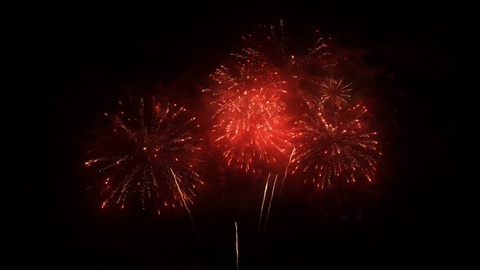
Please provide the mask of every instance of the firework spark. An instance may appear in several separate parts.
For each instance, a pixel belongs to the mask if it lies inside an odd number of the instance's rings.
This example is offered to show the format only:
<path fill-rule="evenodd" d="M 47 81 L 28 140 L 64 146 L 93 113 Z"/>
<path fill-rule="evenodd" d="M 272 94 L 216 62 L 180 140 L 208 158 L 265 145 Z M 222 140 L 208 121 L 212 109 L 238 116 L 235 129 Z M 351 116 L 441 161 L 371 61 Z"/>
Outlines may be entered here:
<path fill-rule="evenodd" d="M 204 92 L 212 92 L 215 99 L 212 103 L 216 109 L 213 118 L 214 122 L 212 135 L 214 143 L 226 159 L 228 164 L 238 167 L 246 171 L 255 170 L 256 162 L 268 164 L 274 164 L 280 158 L 284 157 L 289 147 L 289 133 L 286 127 L 285 103 L 284 101 L 286 93 L 284 89 L 285 84 L 272 64 L 265 59 L 262 55 L 253 49 L 248 48 L 242 50 L 241 54 L 232 54 L 234 58 L 233 66 L 228 68 L 224 64 L 212 74 L 212 79 L 217 82 L 216 87 L 204 90 Z"/>
<path fill-rule="evenodd" d="M 92 158 L 85 162 L 85 166 L 94 171 L 95 175 L 100 177 L 100 181 L 94 183 L 101 184 L 101 192 L 104 197 L 101 207 L 103 208 L 114 204 L 123 208 L 130 197 L 137 197 L 141 200 L 142 209 L 146 209 L 146 201 L 150 202 L 159 213 L 162 208 L 181 206 L 187 207 L 187 203 L 192 204 L 195 196 L 195 191 L 203 182 L 196 171 L 198 161 L 195 157 L 199 150 L 191 133 L 193 129 L 199 127 L 195 123 L 195 118 L 189 118 L 186 108 L 173 104 L 163 104 L 154 98 L 150 100 L 141 98 L 130 98 L 127 103 L 119 102 L 120 111 L 112 115 L 105 113 L 108 124 L 106 129 L 98 133 L 101 137 L 88 153 Z"/>
<path fill-rule="evenodd" d="M 333 59 L 331 51 L 329 49 L 329 41 L 333 38 L 330 36 L 324 37 L 319 30 L 314 30 L 312 39 L 306 38 L 311 42 L 302 42 L 287 35 L 285 30 L 285 26 L 282 19 L 276 24 L 265 25 L 263 24 L 257 26 L 252 33 L 242 37 L 246 44 L 245 47 L 253 48 L 259 52 L 272 62 L 277 68 L 281 69 L 286 80 L 294 79 L 299 80 L 309 79 L 312 76 L 324 76 L 328 69 L 337 65 L 337 62 Z"/>
<path fill-rule="evenodd" d="M 328 106 L 332 109 L 337 109 L 347 104 L 350 98 L 350 93 L 353 89 L 352 87 L 352 83 L 344 83 L 343 78 L 337 79 L 330 77 L 324 77 L 326 78 L 311 79 L 309 83 L 305 83 L 303 88 L 299 90 L 301 95 L 308 107 L 315 110 L 320 107 Z"/>
<path fill-rule="evenodd" d="M 381 153 L 378 148 L 378 142 L 375 138 L 377 133 L 373 131 L 369 131 L 369 125 L 365 122 L 368 117 L 366 107 L 359 104 L 352 107 L 340 108 L 333 111 L 327 111 L 320 109 L 314 114 L 306 114 L 304 119 L 298 121 L 300 144 L 294 161 L 297 165 L 293 172 L 296 173 L 296 171 L 305 176 L 305 183 L 316 183 L 317 187 L 323 188 L 330 185 L 334 182 L 343 181 L 353 183 L 360 179 L 363 179 L 371 182 L 376 170 L 377 163 L 377 159 Z"/>

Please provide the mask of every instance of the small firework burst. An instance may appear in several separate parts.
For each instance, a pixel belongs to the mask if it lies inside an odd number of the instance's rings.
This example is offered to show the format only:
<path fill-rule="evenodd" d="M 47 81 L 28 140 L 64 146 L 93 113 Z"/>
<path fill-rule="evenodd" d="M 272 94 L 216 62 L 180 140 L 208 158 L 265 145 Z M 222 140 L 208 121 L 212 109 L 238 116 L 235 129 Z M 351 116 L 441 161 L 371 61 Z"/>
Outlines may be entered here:
<path fill-rule="evenodd" d="M 319 79 L 317 78 L 310 80 L 310 83 L 304 85 L 299 91 L 305 102 L 309 107 L 315 110 L 320 107 L 328 106 L 331 109 L 335 109 L 340 108 L 348 103 L 350 97 L 350 93 L 353 89 L 352 87 L 352 83 L 344 83 L 343 78 L 337 79 L 329 77 Z"/>
<path fill-rule="evenodd" d="M 87 153 L 90 158 L 85 162 L 85 166 L 95 173 L 94 179 L 99 179 L 95 184 L 100 185 L 101 192 L 104 197 L 101 206 L 103 208 L 113 204 L 123 208 L 130 197 L 139 198 L 143 209 L 145 209 L 148 201 L 159 213 L 162 208 L 182 206 L 186 207 L 185 203 L 192 203 L 195 196 L 195 191 L 203 182 L 196 171 L 199 164 L 196 153 L 200 150 L 192 136 L 192 132 L 197 126 L 194 117 L 188 117 L 188 110 L 175 104 L 164 104 L 156 101 L 154 96 L 151 100 L 134 97 L 125 102 L 119 102 L 120 108 L 118 112 L 112 115 L 105 113 L 107 125 L 95 134 L 98 140 Z"/>
<path fill-rule="evenodd" d="M 299 174 L 305 179 L 305 183 L 314 183 L 318 187 L 323 188 L 332 184 L 340 182 L 354 183 L 360 180 L 372 181 L 377 167 L 377 158 L 381 155 L 376 137 L 377 133 L 370 130 L 369 124 L 365 122 L 368 118 L 367 107 L 358 104 L 352 107 L 341 107 L 334 111 L 319 109 L 316 113 L 305 114 L 303 119 L 298 122 L 298 135 L 299 143 L 294 161 L 297 165 L 294 172 Z"/>

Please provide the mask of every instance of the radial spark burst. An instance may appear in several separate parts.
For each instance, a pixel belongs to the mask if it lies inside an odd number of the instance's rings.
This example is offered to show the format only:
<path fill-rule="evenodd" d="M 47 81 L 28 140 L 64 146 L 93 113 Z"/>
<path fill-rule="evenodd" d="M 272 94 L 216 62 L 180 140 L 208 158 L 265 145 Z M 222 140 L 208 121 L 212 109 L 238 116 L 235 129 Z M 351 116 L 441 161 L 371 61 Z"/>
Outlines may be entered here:
<path fill-rule="evenodd" d="M 369 117 L 366 106 L 357 105 L 332 111 L 319 110 L 312 114 L 306 114 L 304 119 L 298 122 L 300 143 L 295 159 L 296 167 L 293 172 L 299 174 L 305 179 L 305 183 L 314 183 L 316 187 L 323 188 L 335 183 L 345 182 L 352 183 L 359 181 L 372 181 L 377 167 L 377 160 L 381 153 L 378 148 L 377 133 L 371 130 L 369 124 L 365 122 Z"/>
<path fill-rule="evenodd" d="M 350 93 L 353 89 L 352 87 L 352 83 L 344 83 L 343 78 L 339 79 L 329 77 L 324 78 L 313 79 L 307 84 L 306 82 L 304 85 L 299 91 L 300 94 L 303 98 L 308 107 L 314 110 L 317 110 L 317 108 L 327 106 L 331 109 L 338 109 L 347 104 L 350 99 Z"/>
<path fill-rule="evenodd" d="M 165 104 L 156 101 L 154 97 L 150 100 L 141 98 L 130 98 L 127 103 L 119 102 L 120 108 L 119 112 L 112 115 L 105 113 L 107 126 L 97 134 L 100 138 L 88 153 L 91 158 L 84 162 L 86 166 L 95 173 L 95 179 L 100 178 L 95 184 L 101 185 L 101 192 L 104 197 L 101 208 L 116 204 L 123 209 L 129 198 L 135 198 L 140 200 L 142 208 L 145 209 L 148 201 L 159 213 L 164 208 L 182 206 L 187 208 L 187 204 L 192 204 L 195 196 L 195 191 L 203 182 L 196 171 L 199 164 L 196 155 L 199 149 L 191 133 L 196 127 L 195 118 L 190 118 L 186 109 L 175 104 Z"/>
<path fill-rule="evenodd" d="M 272 64 L 257 51 L 251 48 L 245 48 L 239 53 L 232 54 L 233 60 L 229 66 L 223 65 L 214 72 L 211 77 L 216 83 L 215 87 L 203 91 L 212 92 L 214 97 L 212 104 L 216 110 L 213 116 L 212 141 L 223 154 L 229 166 L 238 167 L 247 171 L 254 170 L 261 164 L 273 164 L 280 158 L 284 158 L 288 151 L 289 145 L 284 112 L 286 106 L 284 100 L 286 93 L 284 89 L 285 84 Z"/>

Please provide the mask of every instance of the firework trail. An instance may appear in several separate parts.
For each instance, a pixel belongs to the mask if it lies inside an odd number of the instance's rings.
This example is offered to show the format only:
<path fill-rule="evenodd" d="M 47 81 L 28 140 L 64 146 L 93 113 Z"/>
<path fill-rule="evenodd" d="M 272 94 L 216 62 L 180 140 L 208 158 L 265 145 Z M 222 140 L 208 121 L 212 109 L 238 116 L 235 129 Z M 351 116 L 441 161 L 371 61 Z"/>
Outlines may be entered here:
<path fill-rule="evenodd" d="M 183 192 L 177 180 L 177 177 L 171 167 L 170 170 L 174 178 L 175 184 L 182 200 L 182 204 L 187 211 L 192 225 L 196 235 L 196 227 L 194 223 L 192 215 L 187 203 L 185 200 L 185 197 Z"/>
<path fill-rule="evenodd" d="M 112 115 L 105 113 L 107 125 L 96 134 L 98 140 L 87 153 L 91 158 L 84 163 L 94 174 L 94 179 L 101 178 L 95 184 L 100 185 L 101 193 L 104 197 L 101 208 L 111 205 L 118 205 L 123 209 L 130 197 L 137 198 L 141 201 L 142 209 L 146 209 L 147 200 L 159 214 L 162 208 L 192 205 L 195 195 L 195 190 L 204 184 L 196 171 L 199 164 L 196 154 L 200 150 L 190 132 L 199 126 L 195 124 L 195 119 L 188 116 L 186 109 L 175 104 L 163 104 L 156 101 L 155 96 L 150 100 L 132 97 L 126 103 L 119 102 L 120 108 L 119 112 Z"/>
<path fill-rule="evenodd" d="M 235 238 L 236 255 L 236 269 L 238 270 L 239 268 L 239 251 L 238 234 L 238 228 L 236 220 L 235 222 L 235 234 L 236 240 Z"/>
<path fill-rule="evenodd" d="M 216 110 L 213 116 L 212 140 L 214 144 L 221 151 L 229 166 L 238 167 L 246 171 L 255 171 L 257 166 L 275 164 L 278 160 L 284 157 L 290 145 L 288 141 L 290 137 L 289 131 L 286 127 L 287 119 L 285 112 L 286 105 L 284 101 L 286 97 L 285 84 L 271 63 L 256 51 L 250 48 L 244 48 L 240 54 L 233 53 L 233 63 L 228 67 L 224 64 L 214 72 L 211 77 L 216 82 L 216 86 L 202 91 L 213 93 L 214 100 L 212 104 Z"/>
<path fill-rule="evenodd" d="M 279 193 L 280 195 L 283 189 L 284 183 L 287 177 L 288 173 L 288 169 L 292 161 L 294 153 L 295 153 L 295 146 L 292 150 L 291 155 L 290 153 L 289 159 L 284 172 L 284 177 L 282 178 L 281 185 Z"/>
<path fill-rule="evenodd" d="M 259 221 L 258 230 L 260 233 L 262 225 L 262 220 L 264 223 L 263 228 L 265 231 L 271 207 L 275 191 L 276 184 L 278 176 L 278 173 L 274 178 L 272 187 L 270 191 L 270 196 L 269 201 L 267 207 L 267 212 L 265 218 L 265 220 L 263 220 L 263 214 L 265 206 L 265 202 L 266 200 L 269 183 L 269 178 L 270 180 L 271 173 L 269 173 L 268 177 L 267 177 L 265 186 L 264 193 L 260 210 L 260 214 Z"/>
<path fill-rule="evenodd" d="M 273 197 L 275 192 L 275 188 L 278 176 L 277 174 L 275 177 L 271 191 L 271 194 L 269 202 L 265 219 L 264 228 L 264 232 L 266 229 L 266 228 L 269 216 L 272 203 Z"/>
<path fill-rule="evenodd" d="M 261 229 L 261 224 L 263 216 L 264 206 L 266 198 L 266 196 L 268 188 L 269 179 L 271 175 L 271 173 L 269 173 L 267 179 L 266 178 L 266 183 L 265 185 L 263 197 L 260 210 L 260 214 L 258 227 L 258 231 L 262 230 Z"/>
<path fill-rule="evenodd" d="M 375 138 L 377 133 L 371 130 L 368 121 L 367 107 L 358 104 L 352 107 L 342 107 L 332 111 L 320 109 L 315 113 L 305 114 L 305 118 L 298 121 L 299 143 L 298 151 L 294 159 L 296 166 L 293 172 L 298 171 L 305 176 L 305 183 L 309 182 L 316 183 L 316 187 L 323 188 L 330 185 L 334 181 L 342 181 L 354 183 L 360 178 L 371 182 L 376 169 L 377 159 L 381 154 L 378 148 L 378 142 Z"/>

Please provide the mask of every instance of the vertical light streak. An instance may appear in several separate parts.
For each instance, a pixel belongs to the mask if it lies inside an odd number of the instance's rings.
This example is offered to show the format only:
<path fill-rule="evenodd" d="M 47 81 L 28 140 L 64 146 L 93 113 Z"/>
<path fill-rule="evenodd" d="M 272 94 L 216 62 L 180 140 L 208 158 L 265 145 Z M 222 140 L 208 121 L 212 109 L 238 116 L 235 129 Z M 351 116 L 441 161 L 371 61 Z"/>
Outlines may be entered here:
<path fill-rule="evenodd" d="M 194 223 L 191 213 L 190 209 L 189 209 L 184 197 L 184 195 L 179 185 L 175 174 L 171 167 L 170 170 L 174 178 L 174 183 L 175 181 L 176 186 L 181 197 L 182 202 L 184 206 L 187 211 L 191 222 L 196 234 L 195 224 Z"/>
<path fill-rule="evenodd" d="M 263 214 L 265 199 L 266 199 L 266 195 L 268 188 L 269 179 L 271 174 L 269 173 L 268 177 L 267 178 L 265 186 L 264 193 L 261 206 L 260 213 L 258 229 L 260 232 L 261 227 L 261 223 Z"/>
<path fill-rule="evenodd" d="M 235 228 L 236 238 L 235 242 L 236 250 L 236 269 L 238 270 L 239 268 L 239 251 L 238 234 L 238 228 L 236 220 L 235 222 Z"/>
<path fill-rule="evenodd" d="M 269 216 L 272 202 L 275 190 L 276 183 L 278 176 L 279 175 L 276 175 L 274 181 L 271 192 L 271 196 L 269 202 L 269 203 L 265 220 L 264 229 L 265 230 L 266 228 Z"/>
<path fill-rule="evenodd" d="M 287 176 L 289 165 L 290 165 L 295 151 L 295 146 L 292 150 L 291 154 L 290 154 L 288 163 L 285 170 L 283 179 L 282 180 L 281 186 L 279 191 L 279 195 L 280 195 L 283 189 L 284 183 Z"/>

